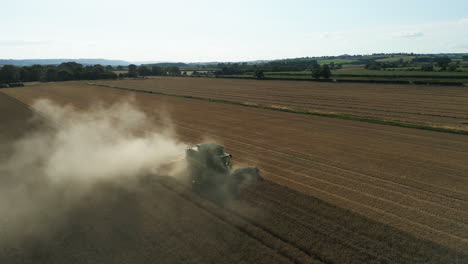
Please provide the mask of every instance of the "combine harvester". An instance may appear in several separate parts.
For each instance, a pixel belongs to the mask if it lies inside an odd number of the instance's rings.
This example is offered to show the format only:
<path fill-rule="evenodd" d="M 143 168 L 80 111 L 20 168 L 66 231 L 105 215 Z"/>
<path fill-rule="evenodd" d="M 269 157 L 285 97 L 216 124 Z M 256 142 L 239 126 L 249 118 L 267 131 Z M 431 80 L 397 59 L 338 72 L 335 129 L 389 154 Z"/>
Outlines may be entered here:
<path fill-rule="evenodd" d="M 188 167 L 189 177 L 193 191 L 212 200 L 220 202 L 238 198 L 241 190 L 245 187 L 251 184 L 257 183 L 263 180 L 259 172 L 259 168 L 253 167 L 240 168 L 234 170 L 231 161 L 232 155 L 224 152 L 224 146 L 214 143 L 208 143 L 206 144 L 198 144 L 194 147 L 190 148 L 186 150 L 186 159 Z"/>

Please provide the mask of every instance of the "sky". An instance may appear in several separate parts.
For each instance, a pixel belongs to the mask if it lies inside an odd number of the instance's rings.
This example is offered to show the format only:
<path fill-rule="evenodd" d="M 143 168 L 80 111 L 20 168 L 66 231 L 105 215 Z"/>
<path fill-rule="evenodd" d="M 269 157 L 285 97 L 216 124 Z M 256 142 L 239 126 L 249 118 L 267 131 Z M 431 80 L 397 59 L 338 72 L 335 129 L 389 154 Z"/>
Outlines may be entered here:
<path fill-rule="evenodd" d="M 300 0 L 279 1 L 249 0 L 226 1 L 220 0 L 175 1 L 143 0 L 82 0 L 78 1 L 62 0 L 1 0 L 2 13 L 0 17 L 0 59 L 104 58 L 132 61 L 178 61 L 189 62 L 258 60 L 336 55 L 408 52 L 421 53 L 468 53 L 468 0 L 409 0 L 336 0 L 332 1 Z"/>

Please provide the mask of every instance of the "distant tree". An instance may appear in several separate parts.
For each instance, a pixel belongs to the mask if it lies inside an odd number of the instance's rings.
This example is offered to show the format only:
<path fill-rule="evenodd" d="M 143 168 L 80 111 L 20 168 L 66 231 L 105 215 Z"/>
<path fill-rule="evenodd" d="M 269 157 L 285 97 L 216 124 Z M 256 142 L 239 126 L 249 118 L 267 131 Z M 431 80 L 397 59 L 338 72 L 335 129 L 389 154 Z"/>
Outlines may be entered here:
<path fill-rule="evenodd" d="M 41 78 L 45 69 L 43 66 L 39 65 L 34 65 L 30 67 L 29 66 L 30 79 L 27 81 L 39 81 Z"/>
<path fill-rule="evenodd" d="M 169 66 L 171 67 L 167 67 L 167 71 L 169 75 L 180 75 L 181 73 L 180 69 L 178 68 L 180 67 L 174 66 Z"/>
<path fill-rule="evenodd" d="M 92 70 L 95 73 L 102 73 L 106 71 L 104 67 L 105 66 L 103 66 L 99 64 L 95 64 L 97 65 L 93 65 Z"/>
<path fill-rule="evenodd" d="M 66 81 L 74 79 L 73 73 L 66 69 L 61 69 L 57 71 L 56 80 L 59 81 Z"/>
<path fill-rule="evenodd" d="M 437 66 L 441 68 L 441 71 L 443 71 L 447 70 L 447 68 L 449 64 L 451 61 L 452 60 L 448 57 L 447 56 L 443 57 L 439 57 L 434 60 L 436 62 Z"/>
<path fill-rule="evenodd" d="M 97 79 L 117 79 L 118 75 L 113 72 L 103 72 L 98 75 Z"/>
<path fill-rule="evenodd" d="M 459 65 L 454 64 L 450 64 L 449 66 L 448 64 L 448 71 L 455 72 L 457 70 L 458 66 Z"/>
<path fill-rule="evenodd" d="M 466 55 L 462 57 L 463 61 L 468 61 L 468 55 Z"/>
<path fill-rule="evenodd" d="M 114 72 L 106 70 L 106 68 L 101 65 L 88 66 L 84 67 L 81 64 L 73 62 L 68 62 L 55 66 L 51 65 L 47 66 L 35 65 L 31 66 L 17 67 L 10 65 L 6 65 L 0 68 L 0 82 L 13 82 L 22 81 L 26 82 L 33 81 L 61 81 L 85 79 L 114 79 L 118 77 Z"/>
<path fill-rule="evenodd" d="M 314 67 L 312 70 L 312 75 L 315 79 L 319 79 L 321 77 L 322 71 L 321 67 L 319 65 L 318 67 Z"/>
<path fill-rule="evenodd" d="M 80 78 L 78 79 L 86 79 L 90 80 L 101 79 L 109 79 L 114 78 L 114 74 L 116 78 L 118 76 L 113 73 L 114 72 L 107 71 L 106 72 L 105 67 L 99 64 L 98 64 L 91 66 L 87 66 L 83 68 L 80 74 Z"/>
<path fill-rule="evenodd" d="M 85 68 L 84 66 L 82 73 L 80 75 L 80 79 L 96 79 L 94 75 L 96 75 L 93 72 L 93 67 L 91 66 L 86 66 Z"/>
<path fill-rule="evenodd" d="M 311 60 L 310 63 L 310 67 L 311 69 L 318 68 L 320 67 L 319 62 L 318 64 L 317 60 Z M 289 62 L 288 64 L 290 64 Z"/>
<path fill-rule="evenodd" d="M 422 65 L 421 67 L 421 71 L 431 72 L 434 71 L 434 67 L 431 63 L 430 65 Z"/>
<path fill-rule="evenodd" d="M 331 75 L 331 70 L 329 66 L 329 65 L 326 64 L 322 66 L 321 72 L 321 76 L 326 79 L 329 79 Z"/>
<path fill-rule="evenodd" d="M 222 67 L 221 71 L 223 75 L 233 74 L 231 73 L 233 73 L 233 69 L 232 71 L 229 67 Z"/>
<path fill-rule="evenodd" d="M 71 79 L 80 79 L 82 76 L 83 69 L 83 65 L 80 64 L 75 62 L 67 62 L 59 65 L 57 69 L 58 71 L 63 70 L 67 71 L 68 73 L 72 75 Z"/>
<path fill-rule="evenodd" d="M 106 71 L 113 71 L 113 67 L 111 65 L 107 65 L 105 68 Z"/>
<path fill-rule="evenodd" d="M 378 63 L 369 63 L 371 64 L 366 64 L 365 67 L 365 69 L 372 70 L 381 70 L 382 68 L 380 64 Z"/>
<path fill-rule="evenodd" d="M 21 67 L 20 70 L 20 78 L 18 78 L 22 81 L 31 81 L 31 73 L 29 69 L 29 67 Z"/>
<path fill-rule="evenodd" d="M 6 65 L 1 68 L 0 69 L 0 81 L 8 83 L 11 82 L 16 82 L 20 80 L 20 72 L 19 68 L 12 65 Z"/>
<path fill-rule="evenodd" d="M 128 75 L 130 78 L 134 78 L 137 77 L 138 73 L 137 75 L 137 66 L 133 64 L 130 64 L 128 67 Z"/>
<path fill-rule="evenodd" d="M 145 66 L 141 66 L 139 67 L 138 68 L 138 74 L 141 76 L 147 76 L 152 75 L 152 71 L 147 67 Z"/>
<path fill-rule="evenodd" d="M 258 79 L 264 79 L 265 77 L 264 73 L 262 69 L 258 69 L 254 72 L 254 76 Z"/>
<path fill-rule="evenodd" d="M 157 76 L 161 76 L 165 75 L 165 72 L 163 68 L 159 66 L 152 66 L 151 71 L 151 75 Z"/>
<path fill-rule="evenodd" d="M 47 69 L 45 73 L 45 80 L 48 81 L 57 81 L 57 71 L 56 67 L 51 67 Z"/>

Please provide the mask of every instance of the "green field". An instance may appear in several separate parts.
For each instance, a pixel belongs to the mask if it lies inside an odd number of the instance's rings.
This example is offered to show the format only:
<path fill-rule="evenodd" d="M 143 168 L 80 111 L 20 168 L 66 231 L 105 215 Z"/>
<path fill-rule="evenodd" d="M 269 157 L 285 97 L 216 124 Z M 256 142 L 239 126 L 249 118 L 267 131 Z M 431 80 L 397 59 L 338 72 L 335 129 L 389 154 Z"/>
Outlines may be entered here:
<path fill-rule="evenodd" d="M 374 61 L 381 62 L 395 62 L 400 60 L 401 59 L 408 62 L 417 57 L 415 56 L 402 55 L 400 56 L 392 56 L 387 58 L 381 59 L 377 59 Z"/>
<path fill-rule="evenodd" d="M 468 86 L 468 76 L 465 78 L 451 78 L 423 77 L 404 77 L 382 76 L 374 77 L 376 76 L 355 76 L 337 75 L 333 75 L 330 79 L 342 82 L 347 82 L 345 81 L 354 82 L 360 81 L 365 82 L 402 82 L 422 84 L 456 84 L 461 85 L 462 83 L 466 86 Z M 290 72 L 280 73 L 274 72 L 276 73 L 265 73 L 265 78 L 269 79 L 288 80 L 315 80 L 310 73 L 306 72 L 302 72 L 292 73 Z M 238 75 L 220 75 L 217 77 L 226 78 L 237 78 L 254 79 L 253 74 L 240 74 Z"/>
<path fill-rule="evenodd" d="M 461 78 L 468 78 L 468 72 L 464 71 L 465 72 L 440 72 L 436 71 L 432 72 L 418 71 L 407 71 L 387 70 L 383 71 L 383 70 L 379 71 L 369 70 L 361 69 L 363 70 L 339 70 L 333 71 L 333 75 L 338 76 L 353 76 L 388 77 L 409 77 L 442 78 L 452 78 L 456 79 Z"/>
<path fill-rule="evenodd" d="M 312 74 L 312 69 L 317 68 L 321 68 L 325 65 L 329 65 L 332 70 L 330 79 L 339 81 L 362 82 L 369 82 L 431 84 L 463 85 L 463 83 L 468 83 L 468 62 L 465 58 L 468 54 L 414 54 L 397 53 L 393 54 L 349 55 L 318 57 L 311 57 L 295 58 L 269 62 L 263 62 L 255 65 L 243 64 L 224 64 L 218 65 L 219 70 L 215 73 L 205 74 L 204 76 L 210 77 L 215 75 L 219 77 L 234 78 L 254 78 L 254 72 L 260 69 L 263 73 L 265 78 L 270 79 L 305 80 L 313 79 Z M 421 71 L 422 68 L 428 68 L 425 66 L 430 66 L 430 71 Z M 325 76 L 321 71 L 320 75 Z"/>
<path fill-rule="evenodd" d="M 341 64 L 352 63 L 357 61 L 357 59 L 347 58 L 346 59 L 342 58 L 338 58 L 334 59 L 320 59 L 316 61 L 321 65 L 333 63 L 337 64 Z"/>
<path fill-rule="evenodd" d="M 375 77 L 398 78 L 415 78 L 436 79 L 440 78 L 447 79 L 468 79 L 468 71 L 460 72 L 441 72 L 433 71 L 435 72 L 413 71 L 381 71 L 367 70 L 363 69 L 361 70 L 338 70 L 332 71 L 332 78 L 339 77 Z M 297 71 L 295 72 L 265 72 L 266 77 L 267 76 L 311 76 L 311 71 Z M 252 75 L 254 74 L 248 71 L 245 75 Z"/>

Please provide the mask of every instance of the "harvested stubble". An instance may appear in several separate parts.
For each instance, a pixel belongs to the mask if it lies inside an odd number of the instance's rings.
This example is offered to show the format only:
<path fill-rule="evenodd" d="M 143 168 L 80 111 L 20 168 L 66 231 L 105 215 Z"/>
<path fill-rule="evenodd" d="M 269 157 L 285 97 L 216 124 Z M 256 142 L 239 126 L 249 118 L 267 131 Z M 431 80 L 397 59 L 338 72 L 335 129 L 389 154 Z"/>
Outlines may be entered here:
<path fill-rule="evenodd" d="M 132 95 L 139 106 L 148 113 L 164 108 L 172 116 L 170 121 L 184 141 L 195 143 L 202 139 L 210 138 L 225 144 L 238 162 L 254 165 L 258 165 L 269 182 L 247 192 L 243 200 L 229 208 L 230 212 L 272 237 L 288 245 L 301 255 L 305 254 L 313 259 L 327 263 L 360 263 L 364 262 L 415 263 L 464 263 L 468 250 L 466 241 L 467 197 L 466 191 L 468 170 L 468 149 L 465 136 L 334 119 L 259 109 L 235 105 L 141 93 L 135 93 L 77 83 L 44 84 L 6 91 L 11 95 L 29 105 L 35 98 L 46 97 L 63 104 L 70 103 L 79 108 L 85 107 L 97 101 L 111 102 Z M 300 192 L 290 190 L 272 183 L 283 185 Z M 155 120 L 166 124 L 169 120 Z"/>

